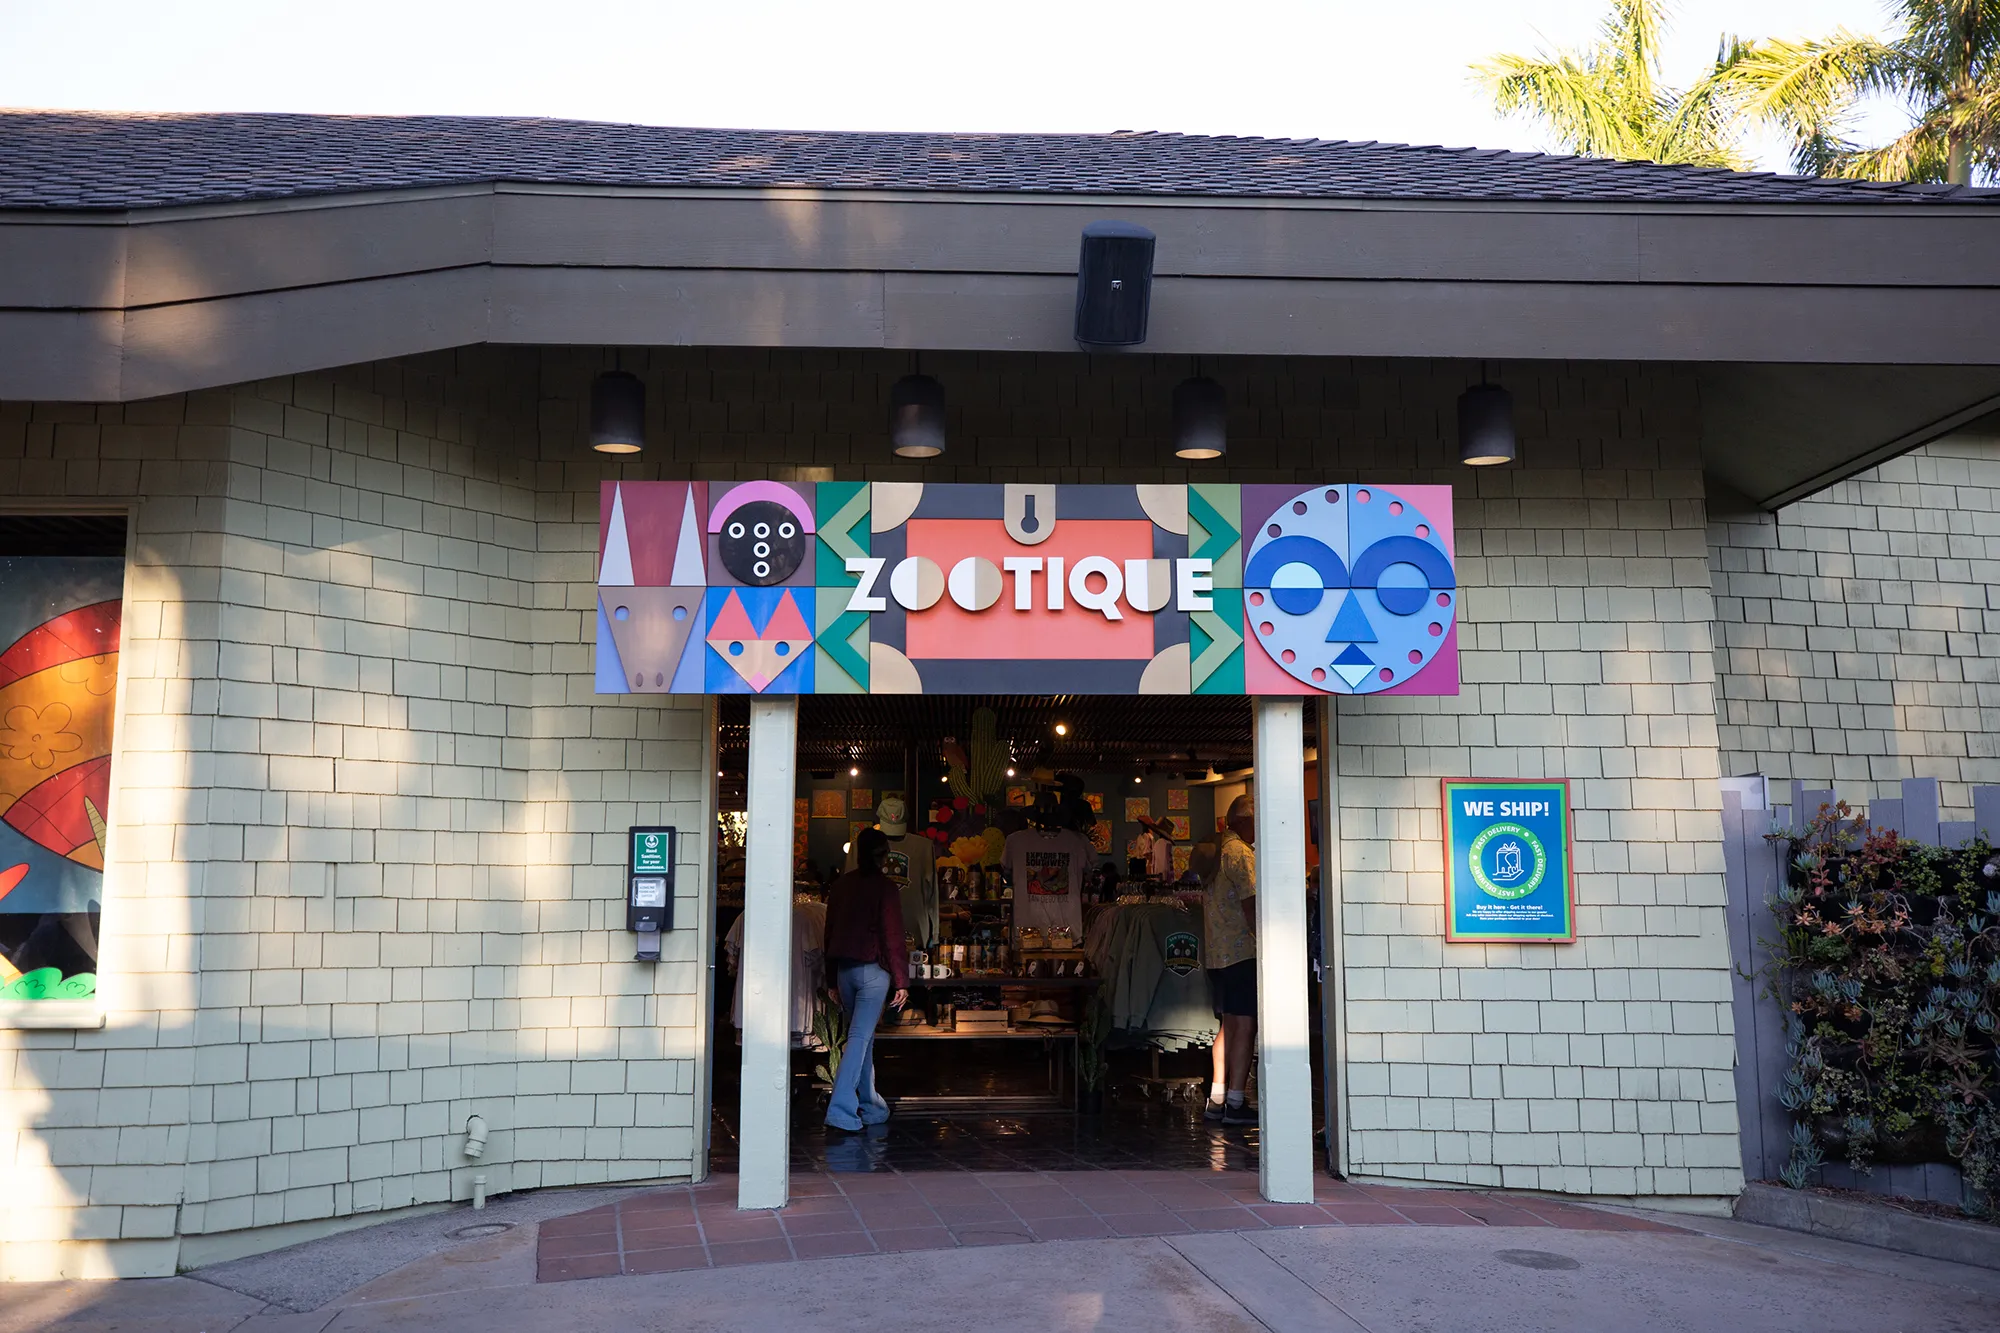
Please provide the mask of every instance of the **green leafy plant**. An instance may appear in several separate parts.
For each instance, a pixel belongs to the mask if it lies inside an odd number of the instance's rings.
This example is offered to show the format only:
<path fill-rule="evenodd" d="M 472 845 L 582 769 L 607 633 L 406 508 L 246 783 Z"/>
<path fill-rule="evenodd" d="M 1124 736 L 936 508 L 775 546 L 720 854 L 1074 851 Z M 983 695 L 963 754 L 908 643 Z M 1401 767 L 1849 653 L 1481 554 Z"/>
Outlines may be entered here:
<path fill-rule="evenodd" d="M 1110 1003 L 1104 988 L 1099 988 L 1086 1006 L 1079 1028 L 1077 1055 L 1078 1084 L 1084 1091 L 1096 1091 L 1102 1087 L 1107 1071 L 1106 1048 L 1112 1024 Z"/>
<path fill-rule="evenodd" d="M 843 1009 L 823 994 L 817 997 L 811 1032 L 814 1042 L 826 1051 L 825 1059 L 814 1067 L 814 1077 L 828 1088 L 832 1087 L 839 1067 L 847 1034 L 847 1020 Z"/>
<path fill-rule="evenodd" d="M 1879 1161 L 1957 1160 L 1975 1199 L 1983 1197 L 2000 1169 L 2000 899 L 1986 872 L 1995 852 L 1984 842 L 1943 850 L 1902 840 L 1893 829 L 1856 834 L 1844 803 L 1822 809 L 1805 829 L 1772 834 L 1788 851 L 1786 882 L 1771 907 L 1778 926 L 1766 988 L 1787 1010 L 1789 1068 L 1778 1098 L 1795 1117 L 1790 1161 L 1780 1174 L 1795 1189 L 1809 1183 L 1831 1148 L 1859 1171 Z"/>

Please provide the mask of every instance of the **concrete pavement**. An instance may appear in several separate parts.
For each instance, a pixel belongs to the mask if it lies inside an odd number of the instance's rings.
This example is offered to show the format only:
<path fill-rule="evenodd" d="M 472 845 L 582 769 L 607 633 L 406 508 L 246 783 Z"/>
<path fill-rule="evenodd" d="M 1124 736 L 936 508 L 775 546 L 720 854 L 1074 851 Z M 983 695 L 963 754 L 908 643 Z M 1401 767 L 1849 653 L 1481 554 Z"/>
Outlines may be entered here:
<path fill-rule="evenodd" d="M 1109 1330 L 1483 1332 L 1620 1333 L 1751 1328 L 1767 1333 L 1984 1333 L 2000 1329 L 2000 1274 L 1720 1219 L 1676 1217 L 1680 1231 L 1587 1231 L 1521 1227 L 1322 1227 L 987 1246 L 536 1284 L 534 1223 L 424 1257 L 302 1314 L 192 1277 L 119 1283 L 67 1283 L 0 1288 L 0 1333 L 358 1333 L 421 1328 L 427 1333 L 637 1333 L 780 1328 L 795 1333 L 923 1325 L 1027 1333 Z"/>

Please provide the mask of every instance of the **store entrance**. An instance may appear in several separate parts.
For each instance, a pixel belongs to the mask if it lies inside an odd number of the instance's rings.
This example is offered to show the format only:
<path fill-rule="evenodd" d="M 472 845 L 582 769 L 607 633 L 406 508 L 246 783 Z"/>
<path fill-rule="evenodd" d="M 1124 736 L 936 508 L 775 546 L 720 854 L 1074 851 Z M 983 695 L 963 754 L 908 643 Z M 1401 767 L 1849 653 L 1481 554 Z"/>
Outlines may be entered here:
<path fill-rule="evenodd" d="M 1240 696 L 818 696 L 800 698 L 792 836 L 790 1142 L 792 1170 L 1256 1169 L 1259 1145 L 1254 1072 L 1230 1124 L 1204 1113 L 1216 1075 L 1217 1016 L 1210 990 L 1203 889 L 1216 867 L 1218 822 L 1252 781 L 1251 701 Z M 869 827 L 886 834 L 904 922 L 909 1002 L 874 1030 L 875 1084 L 891 1118 L 856 1134 L 825 1125 L 838 1060 L 852 1048 L 839 1007 L 826 996 L 825 895 Z M 728 696 L 719 701 L 711 1168 L 735 1169 L 741 1125 L 742 931 L 748 703 Z"/>

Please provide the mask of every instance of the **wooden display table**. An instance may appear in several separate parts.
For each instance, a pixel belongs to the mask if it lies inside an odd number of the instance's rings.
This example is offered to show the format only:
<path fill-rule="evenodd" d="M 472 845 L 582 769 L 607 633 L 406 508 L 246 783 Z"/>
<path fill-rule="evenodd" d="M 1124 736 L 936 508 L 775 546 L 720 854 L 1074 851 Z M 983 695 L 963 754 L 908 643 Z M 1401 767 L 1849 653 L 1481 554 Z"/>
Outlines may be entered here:
<path fill-rule="evenodd" d="M 894 1098 L 896 1110 L 913 1114 L 1073 1112 L 1077 1105 L 1077 1078 L 1078 1032 L 1076 1027 L 1046 1028 L 1032 1026 L 965 1030 L 940 1030 L 930 1026 L 905 1027 L 887 1021 L 876 1031 L 876 1042 L 1041 1042 L 1048 1057 L 1049 1092 L 1020 1096 L 960 1095 L 917 1096 Z M 1030 978 L 995 975 L 912 980 L 909 988 L 930 990 L 1019 988 L 1045 992 L 1093 990 L 1101 979 L 1093 977 Z"/>

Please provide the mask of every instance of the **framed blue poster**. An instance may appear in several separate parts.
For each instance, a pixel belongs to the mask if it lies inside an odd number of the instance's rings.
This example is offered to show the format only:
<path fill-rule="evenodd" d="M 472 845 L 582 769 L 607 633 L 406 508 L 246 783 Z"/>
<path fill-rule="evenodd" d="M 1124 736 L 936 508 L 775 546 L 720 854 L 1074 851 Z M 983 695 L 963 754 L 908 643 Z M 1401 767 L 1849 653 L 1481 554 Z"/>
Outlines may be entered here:
<path fill-rule="evenodd" d="M 1571 943 L 1576 937 L 1567 780 L 1525 779 L 1444 779 L 1442 785 L 1445 868 L 1445 929 L 1447 942 L 1524 942 Z"/>

